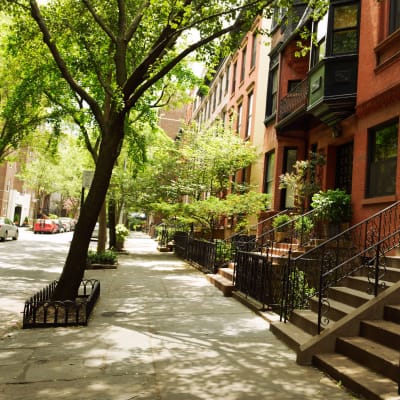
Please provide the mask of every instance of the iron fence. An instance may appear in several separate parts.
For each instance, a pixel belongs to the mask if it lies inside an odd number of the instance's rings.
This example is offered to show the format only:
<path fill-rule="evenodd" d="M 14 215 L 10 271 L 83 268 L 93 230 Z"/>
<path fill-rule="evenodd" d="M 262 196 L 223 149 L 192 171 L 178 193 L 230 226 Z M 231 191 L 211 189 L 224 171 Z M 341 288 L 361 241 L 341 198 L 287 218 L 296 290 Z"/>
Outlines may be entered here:
<path fill-rule="evenodd" d="M 54 301 L 52 298 L 58 282 L 54 281 L 38 292 L 25 302 L 23 314 L 23 328 L 53 327 L 64 326 L 87 325 L 89 317 L 98 298 L 100 293 L 100 281 L 93 279 L 88 280 L 82 280 L 77 296 L 75 300 Z"/>
<path fill-rule="evenodd" d="M 194 238 L 190 236 L 190 234 L 183 232 L 176 232 L 174 239 L 175 254 L 180 257 L 199 266 L 202 271 L 206 273 L 215 273 L 217 268 L 216 265 L 216 242 L 211 242 Z"/>
<path fill-rule="evenodd" d="M 295 309 L 308 309 L 310 299 L 313 295 L 318 295 L 318 333 L 330 322 L 327 315 L 330 306 L 329 289 L 343 281 L 347 277 L 354 275 L 368 277 L 368 293 L 376 296 L 385 286 L 384 280 L 386 269 L 385 255 L 399 245 L 400 239 L 400 202 L 397 202 L 363 221 L 351 227 L 303 254 L 297 257 L 288 257 L 285 268 L 285 278 L 283 287 L 281 307 L 281 319 L 285 321 L 290 318 L 290 313 Z"/>
<path fill-rule="evenodd" d="M 234 279 L 235 290 L 239 291 L 245 295 L 261 303 L 263 309 L 276 307 L 280 301 L 280 296 L 282 292 L 283 268 L 272 264 L 271 260 L 267 255 L 257 254 L 252 252 L 238 251 L 236 257 Z"/>

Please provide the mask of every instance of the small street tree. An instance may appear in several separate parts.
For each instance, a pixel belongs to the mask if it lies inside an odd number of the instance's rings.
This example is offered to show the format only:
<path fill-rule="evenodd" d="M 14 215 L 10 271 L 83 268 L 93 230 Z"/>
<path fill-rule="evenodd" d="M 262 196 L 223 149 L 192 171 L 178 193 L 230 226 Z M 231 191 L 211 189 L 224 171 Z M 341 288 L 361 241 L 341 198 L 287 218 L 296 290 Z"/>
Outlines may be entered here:
<path fill-rule="evenodd" d="M 221 123 L 215 123 L 212 127 L 200 129 L 196 124 L 183 127 L 183 132 L 177 141 L 173 142 L 168 139 L 154 144 L 150 149 L 149 162 L 138 175 L 137 183 L 135 192 L 142 201 L 137 203 L 139 209 L 144 209 L 148 212 L 157 212 L 165 218 L 187 223 L 195 223 L 212 234 L 222 221 L 223 217 L 231 217 L 235 219 L 238 228 L 245 226 L 249 215 L 255 215 L 266 208 L 269 198 L 264 194 L 253 191 L 245 184 L 233 183 L 232 176 L 238 171 L 247 167 L 258 158 L 257 149 L 247 141 L 243 141 L 229 126 L 225 126 Z"/>

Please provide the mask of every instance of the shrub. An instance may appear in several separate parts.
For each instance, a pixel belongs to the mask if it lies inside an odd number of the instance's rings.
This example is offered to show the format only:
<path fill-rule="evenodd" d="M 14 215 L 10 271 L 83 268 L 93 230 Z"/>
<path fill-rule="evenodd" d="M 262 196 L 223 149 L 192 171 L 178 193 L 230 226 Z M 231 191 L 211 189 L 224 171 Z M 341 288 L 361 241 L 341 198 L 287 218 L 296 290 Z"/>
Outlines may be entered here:
<path fill-rule="evenodd" d="M 313 195 L 311 206 L 318 211 L 316 211 L 318 217 L 329 222 L 338 223 L 350 221 L 352 216 L 351 196 L 344 191 L 339 189 L 334 190 L 320 191 Z"/>
<path fill-rule="evenodd" d="M 294 228 L 296 232 L 306 234 L 310 233 L 313 229 L 314 228 L 314 224 L 311 218 L 306 216 L 302 216 L 296 220 L 294 224 Z"/>
<path fill-rule="evenodd" d="M 116 237 L 117 241 L 124 241 L 127 236 L 129 235 L 129 231 L 124 224 L 117 224 L 115 228 L 116 232 Z"/>
<path fill-rule="evenodd" d="M 93 250 L 89 250 L 88 252 L 87 261 L 88 265 L 93 264 L 108 264 L 112 265 L 116 264 L 117 260 L 117 255 L 114 251 L 110 250 L 99 252 Z"/>
<path fill-rule="evenodd" d="M 272 223 L 272 227 L 276 229 L 279 232 L 285 231 L 289 230 L 289 222 L 291 221 L 291 217 L 289 215 L 285 214 L 280 214 L 273 218 Z"/>

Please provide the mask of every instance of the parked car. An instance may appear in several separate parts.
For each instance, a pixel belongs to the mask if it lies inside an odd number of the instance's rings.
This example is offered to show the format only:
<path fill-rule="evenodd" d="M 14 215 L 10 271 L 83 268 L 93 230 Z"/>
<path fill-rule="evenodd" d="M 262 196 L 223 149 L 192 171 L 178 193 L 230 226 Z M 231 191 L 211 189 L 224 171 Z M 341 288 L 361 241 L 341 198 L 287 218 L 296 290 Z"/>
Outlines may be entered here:
<path fill-rule="evenodd" d="M 39 219 L 35 221 L 34 228 L 33 230 L 35 234 L 38 233 L 55 233 L 59 232 L 59 226 L 54 220 L 50 219 Z"/>
<path fill-rule="evenodd" d="M 13 240 L 17 240 L 19 235 L 19 231 L 17 226 L 8 218 L 4 217 L 0 217 L 0 239 L 1 241 L 5 241 L 10 236 Z"/>
<path fill-rule="evenodd" d="M 99 223 L 97 222 L 93 230 L 91 238 L 94 239 L 98 239 L 99 231 Z"/>
<path fill-rule="evenodd" d="M 73 230 L 74 230 L 74 225 L 75 225 L 72 219 L 67 217 L 61 217 L 60 220 L 63 225 L 64 229 L 65 232 L 69 232 Z"/>
<path fill-rule="evenodd" d="M 55 219 L 53 220 L 56 225 L 57 229 L 56 231 L 57 233 L 61 233 L 65 232 L 65 228 L 63 222 L 62 223 L 61 219 Z"/>

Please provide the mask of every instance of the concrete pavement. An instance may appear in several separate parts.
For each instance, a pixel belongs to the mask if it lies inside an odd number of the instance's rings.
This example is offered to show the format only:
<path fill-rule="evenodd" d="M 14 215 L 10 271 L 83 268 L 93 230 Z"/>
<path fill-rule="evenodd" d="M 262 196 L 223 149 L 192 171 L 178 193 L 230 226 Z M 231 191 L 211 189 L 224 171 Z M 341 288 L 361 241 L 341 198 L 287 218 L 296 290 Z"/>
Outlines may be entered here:
<path fill-rule="evenodd" d="M 22 330 L 15 326 L 0 339 L 0 400 L 48 400 L 53 399 L 102 400 L 189 400 L 338 399 L 352 399 L 350 395 L 316 369 L 297 365 L 294 353 L 269 332 L 268 322 L 232 298 L 227 298 L 206 280 L 203 274 L 171 254 L 157 252 L 155 241 L 140 233 L 131 235 L 126 244 L 129 255 L 120 255 L 118 268 L 114 270 L 91 270 L 86 272 L 86 277 L 99 279 L 101 283 L 101 294 L 87 327 L 34 329 Z"/>

